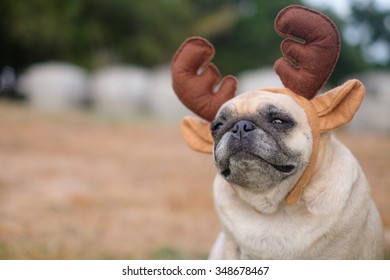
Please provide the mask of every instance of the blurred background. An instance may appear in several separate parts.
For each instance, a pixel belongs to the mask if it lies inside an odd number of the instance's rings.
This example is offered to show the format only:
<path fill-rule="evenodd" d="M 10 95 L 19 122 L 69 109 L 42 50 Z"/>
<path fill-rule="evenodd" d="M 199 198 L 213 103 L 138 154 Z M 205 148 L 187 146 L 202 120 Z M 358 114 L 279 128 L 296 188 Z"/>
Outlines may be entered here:
<path fill-rule="evenodd" d="M 325 12 L 339 27 L 342 38 L 341 56 L 326 87 L 333 87 L 352 77 L 360 79 L 366 85 L 367 95 L 354 120 L 336 133 L 358 158 L 371 184 L 373 196 L 379 208 L 386 228 L 390 229 L 390 44 L 390 2 L 386 0 L 318 0 L 293 1 L 289 0 L 159 0 L 143 1 L 121 0 L 42 0 L 24 1 L 0 0 L 0 166 L 0 259 L 148 259 L 205 258 L 219 230 L 219 225 L 213 206 L 211 187 L 215 171 L 211 157 L 194 153 L 187 148 L 180 136 L 179 121 L 185 114 L 190 114 L 178 100 L 171 88 L 170 61 L 176 50 L 187 37 L 196 35 L 206 37 L 215 45 L 216 53 L 214 61 L 223 75 L 232 74 L 239 78 L 239 92 L 255 88 L 282 85 L 271 67 L 281 55 L 279 46 L 282 39 L 274 32 L 273 23 L 278 12 L 289 4 L 302 4 Z M 390 237 L 387 229 L 388 250 Z"/>

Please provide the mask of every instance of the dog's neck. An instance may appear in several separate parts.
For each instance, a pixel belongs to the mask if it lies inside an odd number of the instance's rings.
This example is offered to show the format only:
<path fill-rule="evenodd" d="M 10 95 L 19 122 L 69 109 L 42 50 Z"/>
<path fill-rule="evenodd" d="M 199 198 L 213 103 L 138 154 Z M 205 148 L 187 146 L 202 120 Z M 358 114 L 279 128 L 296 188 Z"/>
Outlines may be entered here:
<path fill-rule="evenodd" d="M 274 213 L 276 211 L 281 207 L 286 206 L 295 207 L 300 207 L 303 202 L 301 198 L 305 190 L 300 195 L 298 199 L 297 203 L 291 205 L 286 202 L 286 198 L 294 187 L 296 183 L 291 183 L 292 180 L 287 180 L 282 182 L 282 184 L 275 186 L 267 191 L 260 193 L 253 191 L 247 189 L 232 183 L 228 183 L 223 179 L 231 188 L 237 195 L 241 200 L 252 207 L 258 212 L 266 214 Z M 321 135 L 319 142 L 318 155 L 315 165 L 313 169 L 313 175 L 322 170 L 324 162 L 327 153 L 332 154 L 329 150 L 331 147 L 329 143 L 331 139 L 331 133 L 325 133 Z M 309 181 L 306 186 L 310 188 L 311 181 Z M 298 180 L 295 178 L 295 182 Z"/>

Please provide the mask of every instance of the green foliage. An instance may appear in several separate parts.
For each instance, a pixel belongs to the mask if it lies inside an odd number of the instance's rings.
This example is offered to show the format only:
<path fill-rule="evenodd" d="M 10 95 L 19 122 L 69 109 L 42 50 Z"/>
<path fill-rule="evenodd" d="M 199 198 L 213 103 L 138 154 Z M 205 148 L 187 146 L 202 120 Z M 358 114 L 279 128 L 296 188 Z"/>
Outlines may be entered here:
<path fill-rule="evenodd" d="M 185 36 L 185 31 L 191 19 L 191 6 L 189 1 L 171 0 L 149 1 L 107 0 L 44 0 L 24 1 L 2 0 L 0 4 L 0 40 L 2 52 L 1 66 L 7 64 L 17 68 L 22 68 L 31 63 L 49 59 L 70 61 L 91 68 L 102 64 L 118 62 L 129 62 L 148 66 L 166 61 L 170 55 L 169 51 Z"/>
<path fill-rule="evenodd" d="M 349 44 L 345 39 L 343 31 L 348 23 L 344 20 L 340 19 L 337 15 L 330 10 L 323 10 L 322 12 L 324 13 L 332 19 L 338 28 L 341 34 L 341 49 L 339 58 L 337 63 L 335 67 L 329 80 L 330 86 L 335 86 L 341 83 L 345 77 L 351 74 L 355 74 L 369 69 L 372 65 L 363 59 L 359 46 L 353 46 Z"/>
<path fill-rule="evenodd" d="M 162 246 L 150 255 L 149 259 L 166 260 L 173 260 L 194 259 L 207 259 L 208 257 L 208 252 L 201 253 L 189 252 L 184 252 L 172 247 L 173 246 Z"/>
<path fill-rule="evenodd" d="M 282 39 L 278 37 L 273 26 L 275 17 L 282 8 L 291 4 L 300 4 L 300 1 L 288 0 L 265 1 L 261 0 L 150 0 L 146 1 L 126 0 L 32 0 L 28 1 L 0 0 L 0 69 L 7 65 L 21 70 L 32 63 L 50 60 L 59 60 L 71 62 L 91 69 L 100 66 L 113 63 L 127 63 L 152 66 L 162 63 L 168 63 L 177 48 L 186 37 L 197 35 L 206 37 L 214 44 L 217 51 L 215 62 L 223 74 L 235 74 L 241 71 L 273 64 L 281 55 L 279 46 Z M 367 69 L 370 65 L 362 59 L 363 44 L 353 47 L 343 41 L 341 57 L 331 80 L 336 83 L 345 75 Z M 363 10 L 358 8 L 353 9 L 356 22 L 364 23 L 372 29 L 370 40 L 390 40 L 389 15 L 373 9 Z M 339 19 L 328 11 L 326 11 L 342 30 L 349 23 Z"/>
<path fill-rule="evenodd" d="M 214 42 L 218 50 L 217 60 L 223 72 L 236 73 L 242 70 L 272 63 L 279 54 L 278 45 L 280 41 L 273 29 L 273 21 L 279 10 L 295 1 L 287 0 L 264 1 L 258 0 L 167 0 L 142 1 L 122 0 L 42 0 L 24 1 L 2 0 L 0 4 L 0 40 L 3 58 L 0 66 L 10 65 L 19 69 L 32 63 L 47 60 L 66 60 L 90 68 L 105 64 L 118 62 L 140 64 L 146 66 L 150 66 L 169 61 L 178 45 L 187 37 L 193 35 L 204 36 Z"/>
<path fill-rule="evenodd" d="M 168 246 L 164 246 L 159 249 L 154 253 L 152 254 L 151 259 L 164 260 L 182 260 L 187 258 L 182 254 L 182 253 L 175 249 Z"/>
<path fill-rule="evenodd" d="M 281 0 L 267 1 L 252 1 L 246 0 L 239 3 L 238 8 L 240 13 L 236 23 L 231 29 L 218 35 L 213 38 L 213 42 L 218 51 L 215 62 L 224 73 L 236 73 L 240 71 L 255 68 L 264 65 L 272 65 L 277 58 L 281 57 L 280 46 L 281 39 L 276 33 L 274 29 L 274 20 L 279 11 L 293 2 L 299 5 L 298 1 Z"/>
<path fill-rule="evenodd" d="M 377 7 L 373 1 L 366 2 L 358 3 L 352 6 L 352 16 L 350 20 L 346 21 L 347 26 L 354 29 L 359 35 L 357 36 L 355 44 L 359 47 L 361 53 L 370 61 L 386 68 L 390 68 L 390 10 L 384 10 Z M 376 48 L 379 43 L 382 50 Z M 378 55 L 379 52 L 385 52 L 384 55 Z"/>

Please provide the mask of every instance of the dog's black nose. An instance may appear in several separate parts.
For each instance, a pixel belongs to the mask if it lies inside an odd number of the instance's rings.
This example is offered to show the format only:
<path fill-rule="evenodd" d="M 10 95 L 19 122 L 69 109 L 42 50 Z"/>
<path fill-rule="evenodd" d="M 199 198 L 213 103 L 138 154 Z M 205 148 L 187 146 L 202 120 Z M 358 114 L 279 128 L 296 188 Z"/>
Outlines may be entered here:
<path fill-rule="evenodd" d="M 247 136 L 249 132 L 254 130 L 255 129 L 255 125 L 252 122 L 244 120 L 241 120 L 235 124 L 231 130 L 232 134 L 240 139 Z"/>

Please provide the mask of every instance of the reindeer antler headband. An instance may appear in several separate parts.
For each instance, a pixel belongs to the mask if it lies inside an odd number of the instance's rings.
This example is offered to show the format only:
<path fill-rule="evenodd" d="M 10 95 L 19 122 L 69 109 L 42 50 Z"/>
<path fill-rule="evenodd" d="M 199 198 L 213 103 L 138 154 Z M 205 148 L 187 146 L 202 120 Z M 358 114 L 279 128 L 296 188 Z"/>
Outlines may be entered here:
<path fill-rule="evenodd" d="M 282 10 L 275 19 L 275 28 L 279 35 L 287 38 L 282 42 L 281 47 L 284 57 L 276 61 L 275 70 L 286 87 L 299 95 L 309 99 L 313 98 L 326 82 L 334 68 L 340 52 L 340 37 L 337 28 L 329 18 L 318 12 L 301 6 L 293 5 Z M 215 53 L 213 46 L 207 40 L 197 37 L 192 37 L 184 42 L 174 56 L 172 68 L 173 87 L 180 100 L 191 110 L 208 121 L 212 121 L 221 105 L 235 96 L 238 81 L 232 76 L 226 76 L 220 83 L 219 89 L 214 91 L 221 77 L 217 68 L 211 61 Z"/>
<path fill-rule="evenodd" d="M 319 96 L 314 98 L 329 78 L 334 68 L 340 53 L 340 36 L 336 26 L 328 17 L 316 11 L 301 6 L 293 5 L 282 10 L 277 16 L 275 22 L 275 28 L 278 34 L 286 38 L 281 45 L 283 57 L 276 61 L 274 68 L 286 88 L 282 89 L 264 89 L 271 92 L 286 94 L 292 97 L 306 112 L 313 135 L 312 155 L 305 171 L 288 197 L 287 202 L 292 203 L 298 200 L 301 192 L 310 179 L 316 162 L 320 134 L 349 122 L 359 107 L 364 95 L 364 87 L 358 80 L 350 80 L 342 86 L 329 91 L 326 97 Z M 173 88 L 181 101 L 191 110 L 209 122 L 213 120 L 222 104 L 234 97 L 237 89 L 237 80 L 232 76 L 227 76 L 222 79 L 217 67 L 211 62 L 215 52 L 213 47 L 207 40 L 197 37 L 193 37 L 184 42 L 174 56 L 172 67 Z M 195 133 L 196 141 L 189 140 L 190 146 L 196 150 L 204 152 L 210 152 L 209 144 L 213 141 L 210 135 L 203 132 Z M 190 122 L 184 122 L 183 127 L 196 126 L 196 130 L 200 131 L 205 130 L 204 126 Z M 199 139 L 206 144 L 206 148 L 198 145 Z M 353 98 L 347 97 L 353 92 Z M 209 123 L 206 128 L 209 132 Z"/>

